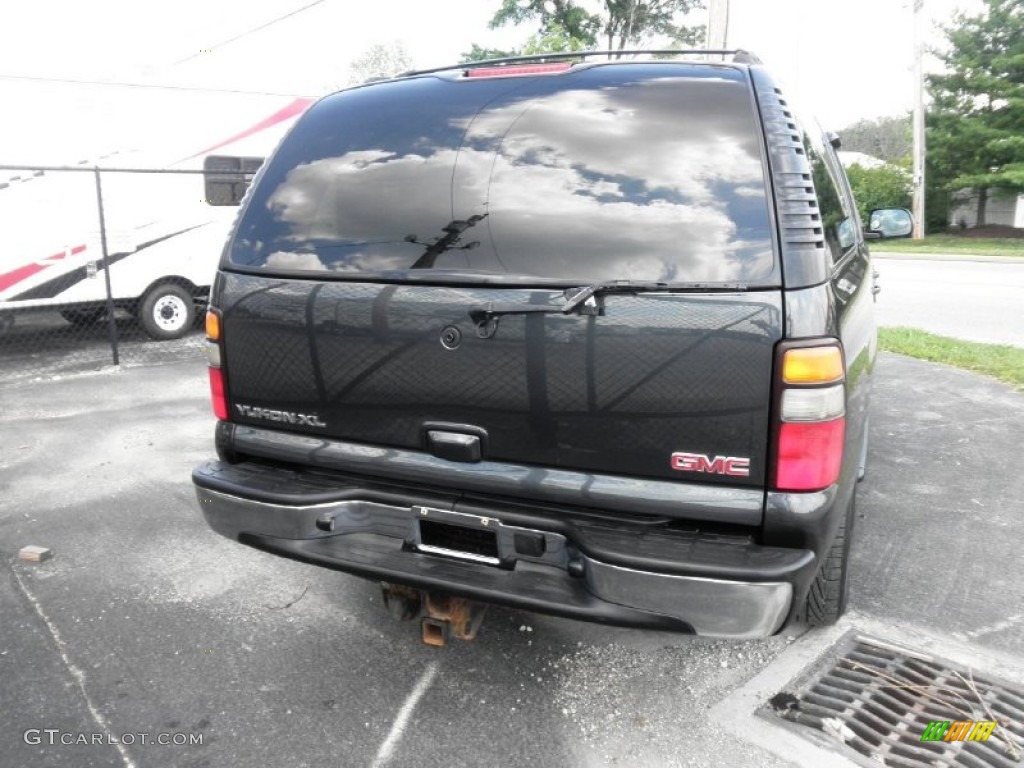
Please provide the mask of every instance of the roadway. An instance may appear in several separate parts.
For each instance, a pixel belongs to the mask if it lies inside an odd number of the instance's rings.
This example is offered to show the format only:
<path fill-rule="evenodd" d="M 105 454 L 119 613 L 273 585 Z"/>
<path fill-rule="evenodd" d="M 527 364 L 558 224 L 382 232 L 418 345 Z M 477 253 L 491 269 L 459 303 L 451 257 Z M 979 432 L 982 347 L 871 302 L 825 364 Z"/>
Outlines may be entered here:
<path fill-rule="evenodd" d="M 875 264 L 882 290 L 878 297 L 877 314 L 879 325 L 912 327 L 938 334 L 971 341 L 1005 344 L 1024 347 L 1024 258 L 1016 259 L 982 260 L 976 256 L 954 261 L 951 257 L 917 258 L 902 255 L 875 253 Z"/>

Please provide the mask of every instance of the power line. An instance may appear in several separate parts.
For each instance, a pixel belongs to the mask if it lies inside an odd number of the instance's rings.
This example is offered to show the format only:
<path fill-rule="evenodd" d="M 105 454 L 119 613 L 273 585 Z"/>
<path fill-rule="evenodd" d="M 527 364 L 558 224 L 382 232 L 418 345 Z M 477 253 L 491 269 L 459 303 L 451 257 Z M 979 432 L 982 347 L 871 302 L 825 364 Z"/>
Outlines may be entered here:
<path fill-rule="evenodd" d="M 7 80 L 20 80 L 24 81 L 103 86 L 168 90 L 249 95 L 293 97 L 300 95 L 295 93 L 260 91 L 234 89 L 228 89 L 205 87 L 182 86 L 176 85 L 126 82 L 103 80 L 92 80 L 36 76 L 4 74 L 0 73 L 0 79 Z"/>
<path fill-rule="evenodd" d="M 254 33 L 267 28 L 324 2 L 326 0 L 313 0 L 315 1 L 288 13 L 221 42 L 210 47 L 214 49 L 220 48 Z M 177 61 L 173 62 L 170 66 L 175 66 L 202 55 L 202 52 L 197 52 Z"/>

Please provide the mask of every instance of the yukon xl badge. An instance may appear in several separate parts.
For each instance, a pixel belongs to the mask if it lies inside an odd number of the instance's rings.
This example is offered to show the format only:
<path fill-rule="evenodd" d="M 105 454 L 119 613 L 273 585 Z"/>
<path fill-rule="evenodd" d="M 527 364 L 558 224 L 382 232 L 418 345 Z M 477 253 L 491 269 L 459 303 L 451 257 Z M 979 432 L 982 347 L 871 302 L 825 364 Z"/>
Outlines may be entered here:
<path fill-rule="evenodd" d="M 245 417 L 321 428 L 328 426 L 314 413 L 307 414 L 280 410 L 275 410 L 241 404 L 235 404 L 239 414 Z"/>
<path fill-rule="evenodd" d="M 674 452 L 671 457 L 671 465 L 673 469 L 681 471 L 716 474 L 745 477 L 749 476 L 749 458 L 716 456 L 713 459 L 704 454 L 678 452 Z"/>

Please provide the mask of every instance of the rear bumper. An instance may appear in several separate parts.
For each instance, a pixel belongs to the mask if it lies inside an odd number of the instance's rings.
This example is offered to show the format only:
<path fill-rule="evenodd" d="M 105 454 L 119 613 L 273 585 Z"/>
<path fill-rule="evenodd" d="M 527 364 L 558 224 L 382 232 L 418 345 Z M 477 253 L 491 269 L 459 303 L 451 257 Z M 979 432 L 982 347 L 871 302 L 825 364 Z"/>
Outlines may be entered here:
<path fill-rule="evenodd" d="M 815 568 L 815 557 L 811 551 L 757 546 L 746 540 L 650 529 L 641 525 L 617 525 L 511 511 L 502 507 L 463 503 L 455 494 L 399 492 L 370 484 L 252 463 L 209 462 L 192 473 L 200 508 L 210 526 L 223 535 L 268 552 L 361 576 L 523 609 L 610 624 L 674 630 L 712 636 L 742 638 L 767 636 L 779 630 L 789 614 L 794 596 Z M 420 520 L 493 532 L 497 555 L 484 557 L 442 551 L 423 543 Z"/>

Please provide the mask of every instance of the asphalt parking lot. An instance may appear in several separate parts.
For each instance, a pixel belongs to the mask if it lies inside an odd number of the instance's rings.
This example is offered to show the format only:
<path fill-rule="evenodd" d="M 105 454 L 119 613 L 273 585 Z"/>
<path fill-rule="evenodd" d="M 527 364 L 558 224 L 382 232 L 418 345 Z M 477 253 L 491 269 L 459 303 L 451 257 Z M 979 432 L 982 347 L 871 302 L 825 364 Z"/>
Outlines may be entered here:
<path fill-rule="evenodd" d="M 12 327 L 0 331 L 0 386 L 15 382 L 34 381 L 51 381 L 57 376 L 72 375 L 103 370 L 113 363 L 109 324 L 105 317 L 94 323 L 78 326 L 67 323 L 56 310 L 18 314 Z M 197 328 L 177 340 L 154 343 L 135 319 L 119 312 L 115 320 L 119 364 L 129 366 L 195 360 L 205 347 L 205 338 L 197 320 Z"/>
<path fill-rule="evenodd" d="M 795 628 L 768 640 L 737 643 L 610 628 L 492 608 L 476 641 L 437 650 L 419 644 L 417 627 L 388 617 L 374 584 L 250 550 L 206 529 L 188 479 L 192 466 L 213 453 L 204 363 L 189 361 L 41 380 L 8 381 L 0 392 L 0 550 L 5 564 L 0 581 L 0 766 L 364 766 L 539 765 L 594 766 L 817 765 L 762 734 L 745 733 L 712 712 L 725 698 L 817 633 Z M 872 410 L 869 479 L 860 489 L 853 556 L 852 616 L 897 641 L 919 631 L 975 654 L 979 668 L 1024 678 L 1024 481 L 1017 456 L 1024 427 L 1024 396 L 981 376 L 891 355 L 881 355 Z M 47 744 L 45 731 L 119 736 L 125 744 Z M 18 562 L 15 552 L 27 543 L 54 548 L 56 556 L 40 565 Z M 202 745 L 144 745 L 140 735 L 201 734 Z"/>

